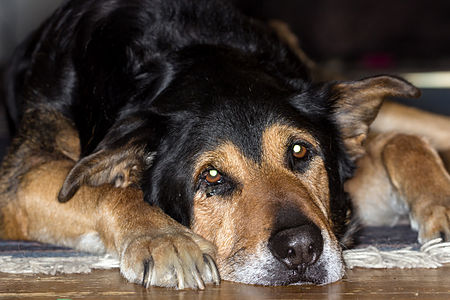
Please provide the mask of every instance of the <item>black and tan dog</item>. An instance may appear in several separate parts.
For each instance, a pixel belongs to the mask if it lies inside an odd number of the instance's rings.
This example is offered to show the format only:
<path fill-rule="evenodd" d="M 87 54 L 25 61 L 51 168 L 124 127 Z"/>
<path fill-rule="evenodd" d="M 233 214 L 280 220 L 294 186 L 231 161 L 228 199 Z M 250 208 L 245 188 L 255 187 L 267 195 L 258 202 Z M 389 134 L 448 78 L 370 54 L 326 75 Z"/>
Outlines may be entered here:
<path fill-rule="evenodd" d="M 343 237 L 351 215 L 351 204 L 343 185 L 353 174 L 356 159 L 364 153 L 362 144 L 385 96 L 417 97 L 420 91 L 397 77 L 380 76 L 352 82 L 310 83 L 306 69 L 295 53 L 262 24 L 242 16 L 225 2 L 213 0 L 88 0 L 66 2 L 18 49 L 8 70 L 7 101 L 17 103 L 17 133 L 1 168 L 0 191 L 0 236 L 9 239 L 35 240 L 73 247 L 82 250 L 112 253 L 120 259 L 120 272 L 130 281 L 148 285 L 202 288 L 209 282 L 219 283 L 219 271 L 223 279 L 254 284 L 275 285 L 310 283 L 322 284 L 336 281 L 344 275 L 339 239 Z M 448 191 L 448 174 L 427 162 L 440 162 L 428 148 L 422 149 L 422 140 L 407 135 L 381 142 L 383 151 L 375 153 L 383 166 L 392 166 L 394 170 L 382 171 L 389 185 L 401 189 L 405 177 L 412 184 L 438 178 L 443 181 L 434 192 Z M 427 175 L 420 178 L 410 176 L 410 156 L 417 160 L 417 154 L 424 161 Z M 433 228 L 425 237 L 448 230 L 448 224 L 436 228 L 434 215 L 422 215 L 415 219 L 420 228 L 432 220 Z M 432 194 L 427 203 L 440 203 L 443 211 L 430 206 L 430 213 L 447 213 L 447 202 Z M 419 204 L 408 201 L 411 211 L 422 211 Z M 411 198 L 408 185 L 401 201 Z M 348 185 L 353 195 L 359 190 Z"/>

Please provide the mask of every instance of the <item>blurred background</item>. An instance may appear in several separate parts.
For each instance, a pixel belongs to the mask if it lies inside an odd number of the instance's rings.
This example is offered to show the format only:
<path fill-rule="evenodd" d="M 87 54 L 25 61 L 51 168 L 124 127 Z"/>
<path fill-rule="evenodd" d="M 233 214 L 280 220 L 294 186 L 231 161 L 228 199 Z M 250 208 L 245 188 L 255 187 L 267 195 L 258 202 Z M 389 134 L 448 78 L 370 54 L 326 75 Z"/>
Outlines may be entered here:
<path fill-rule="evenodd" d="M 1 73 L 4 66 L 8 61 L 17 45 L 33 30 L 38 27 L 43 20 L 63 1 L 61 0 L 0 0 L 0 98 L 2 94 L 1 92 L 2 86 L 1 78 Z M 0 161 L 5 153 L 10 140 L 3 99 L 0 99 Z"/>
<path fill-rule="evenodd" d="M 422 96 L 420 100 L 395 99 L 396 101 L 440 114 L 450 115 L 450 62 L 450 0 L 400 0 L 396 1 L 386 0 L 317 0 L 313 1 L 301 0 L 232 0 L 245 14 L 268 21 L 274 19 L 285 21 L 298 37 L 300 45 L 304 52 L 324 70 L 351 79 L 355 79 L 371 75 L 388 73 L 402 76 L 422 89 Z"/>
<path fill-rule="evenodd" d="M 277 19 L 286 22 L 298 37 L 302 50 L 322 68 L 334 74 L 339 74 L 347 78 L 353 79 L 374 74 L 386 73 L 402 75 L 424 90 L 421 100 L 398 100 L 398 101 L 440 114 L 450 115 L 450 0 L 400 0 L 396 1 L 388 0 L 317 0 L 313 1 L 303 0 L 230 0 L 246 14 L 266 21 Z M 0 0 L 0 67 L 6 64 L 15 47 L 60 4 L 63 0 Z M 0 112 L 0 135 L 3 141 L 7 140 L 7 129 L 3 108 Z M 0 155 L 4 152 L 0 149 Z"/>

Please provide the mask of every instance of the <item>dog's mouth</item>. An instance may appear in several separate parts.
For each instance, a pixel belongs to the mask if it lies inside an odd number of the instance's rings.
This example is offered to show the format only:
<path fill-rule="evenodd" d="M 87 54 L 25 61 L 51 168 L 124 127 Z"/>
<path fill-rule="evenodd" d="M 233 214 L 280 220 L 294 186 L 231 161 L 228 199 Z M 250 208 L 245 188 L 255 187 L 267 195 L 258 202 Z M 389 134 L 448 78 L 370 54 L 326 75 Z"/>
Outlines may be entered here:
<path fill-rule="evenodd" d="M 268 259 L 268 263 L 263 266 L 257 263 L 255 264 L 250 263 L 234 269 L 233 272 L 223 275 L 223 279 L 236 282 L 268 286 L 302 285 L 312 284 L 317 285 L 327 284 L 334 282 L 342 278 L 343 274 L 342 265 L 337 263 L 334 267 L 334 270 L 328 270 L 326 264 L 319 264 L 293 270 L 287 269 L 283 266 L 277 263 L 277 261 Z"/>
<path fill-rule="evenodd" d="M 327 268 L 320 264 L 316 265 L 304 267 L 300 267 L 296 270 L 290 270 L 289 269 L 288 274 L 285 278 L 285 280 L 275 280 L 274 285 L 309 285 L 307 284 L 316 285 L 320 285 L 330 283 L 340 279 L 343 276 L 330 276 L 329 272 L 325 269 Z M 292 273 L 289 275 L 289 271 Z"/>
<path fill-rule="evenodd" d="M 267 245 L 261 245 L 257 251 L 247 255 L 244 251 L 233 257 L 231 261 L 227 261 L 219 262 L 219 266 L 223 279 L 236 282 L 269 286 L 292 285 L 302 285 L 309 284 L 320 285 L 334 282 L 342 278 L 344 273 L 344 267 L 341 250 L 336 243 L 327 238 L 324 241 L 324 246 L 322 254 L 313 264 L 307 265 L 299 265 L 294 268 L 290 268 L 278 258 L 274 256 Z"/>
<path fill-rule="evenodd" d="M 299 267 L 295 270 L 289 270 L 285 280 L 280 280 L 279 282 L 275 282 L 274 285 L 299 285 L 316 284 L 316 285 L 324 283 L 322 279 L 323 275 L 322 276 L 323 271 L 319 270 L 315 270 L 315 266 L 311 267 L 309 266 L 307 267 Z M 285 276 L 280 276 L 283 277 Z"/>
<path fill-rule="evenodd" d="M 328 283 L 324 278 L 325 278 L 323 269 L 314 266 L 312 267 L 300 267 L 295 270 L 281 270 L 275 271 L 274 277 L 270 276 L 266 278 L 260 278 L 264 282 L 268 281 L 268 284 L 263 283 L 266 285 L 276 286 L 297 285 L 309 285 L 307 284 L 318 285 Z"/>

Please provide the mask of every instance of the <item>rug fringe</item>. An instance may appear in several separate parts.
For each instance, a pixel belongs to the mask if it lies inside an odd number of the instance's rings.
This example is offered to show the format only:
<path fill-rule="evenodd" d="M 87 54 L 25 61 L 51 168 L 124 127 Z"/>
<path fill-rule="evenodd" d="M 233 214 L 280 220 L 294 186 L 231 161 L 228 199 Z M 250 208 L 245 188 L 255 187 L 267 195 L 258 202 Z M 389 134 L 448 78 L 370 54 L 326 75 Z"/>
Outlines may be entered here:
<path fill-rule="evenodd" d="M 447 263 L 450 263 L 450 242 L 443 242 L 440 238 L 429 241 L 418 250 L 414 250 L 409 247 L 400 250 L 382 251 L 372 246 L 360 249 L 345 250 L 343 254 L 347 268 L 351 269 L 355 267 L 370 268 L 437 268 Z M 0 256 L 0 272 L 19 274 L 45 274 L 52 275 L 64 273 L 88 273 L 95 269 L 110 269 L 119 267 L 119 261 L 115 258 L 109 255 L 100 256 L 90 255 L 88 256 L 62 257 L 24 257 Z"/>
<path fill-rule="evenodd" d="M 345 250 L 343 255 L 347 268 L 351 269 L 355 267 L 370 268 L 435 268 L 440 267 L 446 263 L 450 263 L 450 242 L 442 242 L 442 238 L 437 238 L 426 243 L 418 250 L 414 250 L 410 247 L 397 250 L 382 251 L 372 246 L 360 249 Z"/>
<path fill-rule="evenodd" d="M 0 256 L 0 272 L 18 274 L 44 274 L 53 275 L 58 274 L 85 273 L 89 273 L 94 269 L 107 269 L 119 267 L 119 261 L 111 256 L 107 255 L 101 256 L 90 255 L 88 256 L 64 257 L 24 257 Z"/>

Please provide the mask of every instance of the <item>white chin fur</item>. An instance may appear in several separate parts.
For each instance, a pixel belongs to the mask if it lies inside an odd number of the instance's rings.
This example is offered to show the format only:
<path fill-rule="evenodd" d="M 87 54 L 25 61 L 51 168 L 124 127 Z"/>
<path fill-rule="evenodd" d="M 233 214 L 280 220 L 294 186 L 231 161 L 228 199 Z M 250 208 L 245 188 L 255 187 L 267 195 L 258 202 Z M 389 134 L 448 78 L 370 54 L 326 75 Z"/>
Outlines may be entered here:
<path fill-rule="evenodd" d="M 240 257 L 231 263 L 233 270 L 221 274 L 223 279 L 231 281 L 249 284 L 266 285 L 279 285 L 284 284 L 285 278 L 277 278 L 277 270 L 281 264 L 271 253 L 266 245 L 259 245 L 257 251 L 250 255 Z M 341 279 L 344 274 L 344 266 L 342 257 L 342 253 L 337 241 L 331 239 L 327 231 L 323 229 L 322 234 L 324 242 L 323 251 L 316 265 L 320 267 L 324 277 L 320 278 L 320 284 L 326 284 L 334 282 Z M 303 284 L 309 282 L 293 282 L 290 284 Z"/>
<path fill-rule="evenodd" d="M 322 254 L 317 263 L 322 264 L 327 272 L 327 276 L 323 283 L 325 284 L 334 282 L 339 280 L 343 277 L 344 273 L 344 266 L 342 254 L 342 251 L 336 239 L 332 240 L 326 230 L 322 230 L 322 234 L 324 242 L 323 250 Z"/>

